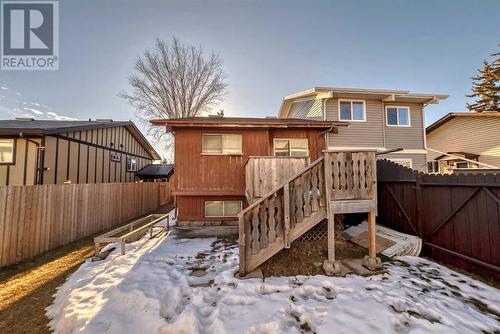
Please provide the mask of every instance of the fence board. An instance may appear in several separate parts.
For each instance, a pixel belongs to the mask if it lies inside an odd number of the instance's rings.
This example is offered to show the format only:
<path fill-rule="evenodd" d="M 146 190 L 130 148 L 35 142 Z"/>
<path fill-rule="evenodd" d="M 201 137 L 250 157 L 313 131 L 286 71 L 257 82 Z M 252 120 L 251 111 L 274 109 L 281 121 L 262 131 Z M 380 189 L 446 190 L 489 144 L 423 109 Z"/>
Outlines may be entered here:
<path fill-rule="evenodd" d="M 430 175 L 417 172 L 386 160 L 378 160 L 377 165 L 379 196 L 379 218 L 382 224 L 404 233 L 415 234 L 422 238 L 424 245 L 423 254 L 437 260 L 478 274 L 496 279 L 500 279 L 500 176 L 491 174 L 461 175 Z M 416 234 L 411 226 L 410 221 L 416 228 Z"/>
<path fill-rule="evenodd" d="M 151 182 L 142 183 L 119 183 L 19 186 L 0 186 L 0 266 L 16 263 L 33 257 L 46 251 L 92 234 L 105 230 L 152 211 L 161 205 L 171 202 L 171 185 Z"/>

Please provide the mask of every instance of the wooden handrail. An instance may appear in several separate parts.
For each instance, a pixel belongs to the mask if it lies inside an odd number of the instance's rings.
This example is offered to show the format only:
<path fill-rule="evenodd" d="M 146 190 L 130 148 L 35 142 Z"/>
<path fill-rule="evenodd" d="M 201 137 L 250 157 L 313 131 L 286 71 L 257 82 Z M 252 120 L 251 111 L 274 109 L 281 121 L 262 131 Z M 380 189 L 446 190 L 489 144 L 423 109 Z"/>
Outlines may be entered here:
<path fill-rule="evenodd" d="M 308 158 L 309 157 L 300 157 L 282 156 L 249 156 L 246 160 L 244 164 L 245 167 L 251 159 L 263 159 L 267 158 L 272 159 L 283 159 L 281 158 L 290 159 L 305 159 L 307 162 Z"/>
<path fill-rule="evenodd" d="M 282 183 L 265 195 L 255 202 L 250 205 L 239 213 L 238 217 L 242 216 L 247 212 L 253 209 L 253 208 L 261 203 L 278 191 L 295 179 L 299 177 L 303 174 L 317 165 L 322 161 L 324 160 L 324 156 L 322 156 L 306 167 L 299 172 L 295 175 Z"/>

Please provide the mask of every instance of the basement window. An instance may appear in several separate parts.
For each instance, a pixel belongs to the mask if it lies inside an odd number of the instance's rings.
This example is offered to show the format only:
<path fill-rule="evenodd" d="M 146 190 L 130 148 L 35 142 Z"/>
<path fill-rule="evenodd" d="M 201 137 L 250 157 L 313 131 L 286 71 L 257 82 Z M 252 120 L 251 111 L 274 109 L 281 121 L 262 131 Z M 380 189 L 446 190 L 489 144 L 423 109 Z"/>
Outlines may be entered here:
<path fill-rule="evenodd" d="M 127 157 L 126 163 L 127 161 L 126 167 L 128 172 L 136 172 L 137 170 L 137 159 L 132 157 Z"/>
<path fill-rule="evenodd" d="M 205 201 L 205 217 L 233 217 L 237 216 L 240 211 L 241 213 L 242 207 L 242 201 Z"/>
<path fill-rule="evenodd" d="M 407 107 L 399 107 L 387 106 L 386 109 L 386 125 L 389 126 L 404 126 L 409 127 L 410 125 L 410 117 L 409 108 Z"/>
<path fill-rule="evenodd" d="M 308 157 L 308 139 L 283 139 L 274 139 L 274 155 L 284 157 Z"/>
<path fill-rule="evenodd" d="M 203 141 L 202 152 L 203 154 L 226 155 L 242 155 L 242 135 L 238 134 L 203 134 Z"/>
<path fill-rule="evenodd" d="M 456 168 L 469 168 L 469 163 L 467 162 L 456 162 Z"/>
<path fill-rule="evenodd" d="M 14 139 L 0 139 L 0 164 L 13 164 L 14 162 Z"/>
<path fill-rule="evenodd" d="M 439 161 L 435 160 L 431 161 L 428 161 L 427 164 L 427 172 L 430 173 L 439 173 Z"/>

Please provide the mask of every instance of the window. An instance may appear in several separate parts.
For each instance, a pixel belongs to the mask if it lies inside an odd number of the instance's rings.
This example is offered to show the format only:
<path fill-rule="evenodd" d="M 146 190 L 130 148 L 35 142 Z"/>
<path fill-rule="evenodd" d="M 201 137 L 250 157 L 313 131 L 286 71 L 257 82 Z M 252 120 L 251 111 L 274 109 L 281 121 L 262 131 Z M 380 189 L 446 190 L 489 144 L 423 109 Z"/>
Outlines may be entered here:
<path fill-rule="evenodd" d="M 14 139 L 0 139 L 0 163 L 5 164 L 10 164 L 14 163 Z"/>
<path fill-rule="evenodd" d="M 410 125 L 410 116 L 409 109 L 410 108 L 406 107 L 387 106 L 386 109 L 386 122 L 387 126 L 404 126 L 409 127 Z"/>
<path fill-rule="evenodd" d="M 242 201 L 205 201 L 205 217 L 233 217 L 237 216 L 242 209 Z"/>
<path fill-rule="evenodd" d="M 274 156 L 295 157 L 308 157 L 308 139 L 274 139 Z"/>
<path fill-rule="evenodd" d="M 207 154 L 235 155 L 242 155 L 242 136 L 239 134 L 203 134 L 203 142 L 202 153 Z"/>
<path fill-rule="evenodd" d="M 126 167 L 128 172 L 133 172 L 137 171 L 137 159 L 132 157 L 127 157 L 127 163 Z"/>
<path fill-rule="evenodd" d="M 339 100 L 339 120 L 344 121 L 366 121 L 365 112 L 365 101 L 361 100 Z"/>
<path fill-rule="evenodd" d="M 456 168 L 469 168 L 469 166 L 468 162 L 456 162 Z"/>
<path fill-rule="evenodd" d="M 412 159 L 402 159 L 390 158 L 386 160 L 388 160 L 400 165 L 408 168 L 412 168 Z"/>
<path fill-rule="evenodd" d="M 439 161 L 435 160 L 431 161 L 428 161 L 427 164 L 427 172 L 430 173 L 439 173 Z"/>

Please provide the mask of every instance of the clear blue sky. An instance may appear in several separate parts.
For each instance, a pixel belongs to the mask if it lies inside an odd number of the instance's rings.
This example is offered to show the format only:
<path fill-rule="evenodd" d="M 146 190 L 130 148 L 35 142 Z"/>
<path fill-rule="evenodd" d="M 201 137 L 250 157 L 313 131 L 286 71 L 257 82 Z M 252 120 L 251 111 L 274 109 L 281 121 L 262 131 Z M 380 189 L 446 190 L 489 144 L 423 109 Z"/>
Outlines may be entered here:
<path fill-rule="evenodd" d="M 464 1 L 279 1 L 74 1 L 62 0 L 60 5 L 60 70 L 51 72 L 33 71 L 0 71 L 0 118 L 12 118 L 14 114 L 33 112 L 39 118 L 61 115 L 81 119 L 94 118 L 135 119 L 133 108 L 116 95 L 128 88 L 127 77 L 132 71 L 134 60 L 147 48 L 152 46 L 156 37 L 168 39 L 175 35 L 185 43 L 200 45 L 207 50 L 220 54 L 224 61 L 229 93 L 222 107 L 228 116 L 257 116 L 276 115 L 282 96 L 314 86 L 329 86 L 404 89 L 416 92 L 450 94 L 448 101 L 427 107 L 427 123 L 431 122 L 448 112 L 465 110 L 466 94 L 470 92 L 471 77 L 491 53 L 499 50 L 500 36 L 500 0 Z"/>

